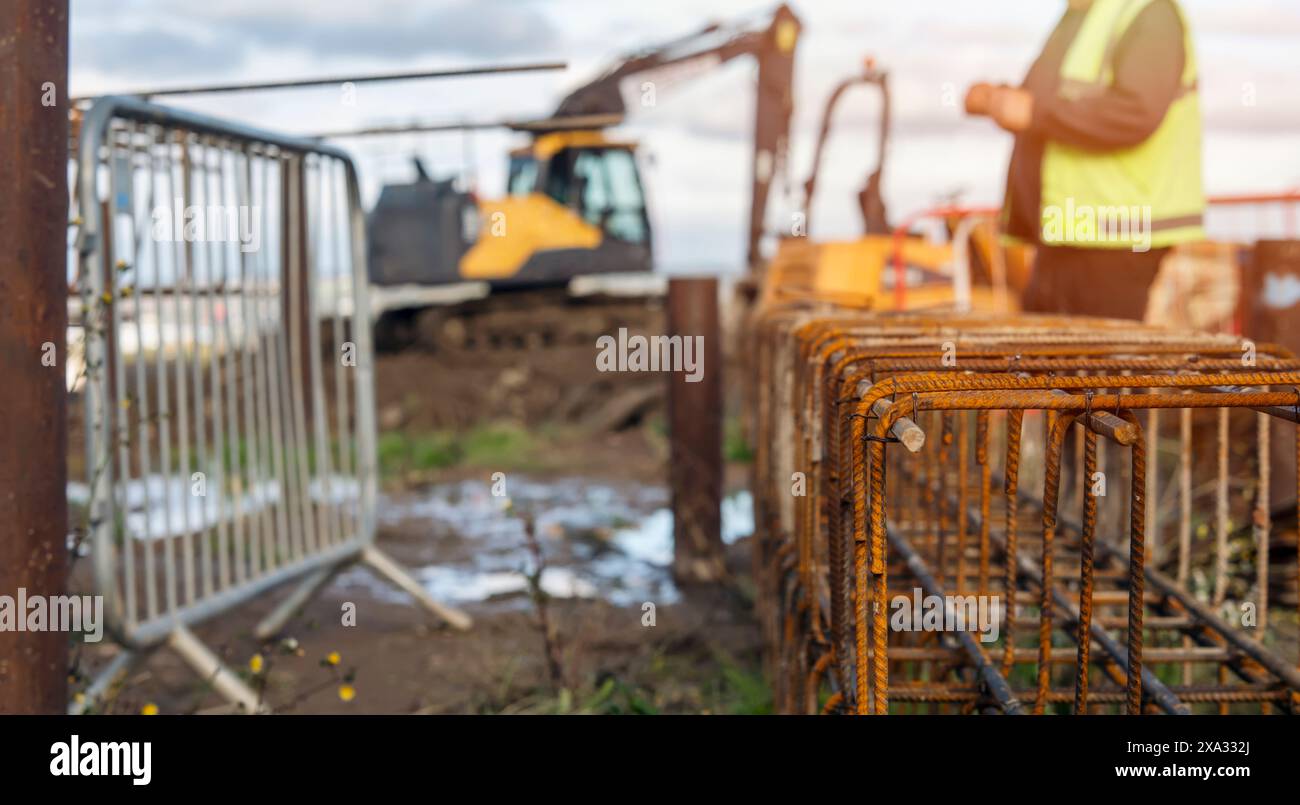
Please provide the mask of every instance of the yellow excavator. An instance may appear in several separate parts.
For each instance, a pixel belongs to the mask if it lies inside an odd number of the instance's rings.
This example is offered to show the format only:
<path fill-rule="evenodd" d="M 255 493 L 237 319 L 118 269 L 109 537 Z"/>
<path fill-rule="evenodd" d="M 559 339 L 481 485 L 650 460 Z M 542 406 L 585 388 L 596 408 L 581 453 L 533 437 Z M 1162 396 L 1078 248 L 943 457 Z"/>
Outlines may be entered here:
<path fill-rule="evenodd" d="M 633 144 L 606 133 L 627 114 L 621 86 L 636 78 L 644 86 L 662 76 L 675 82 L 747 55 L 757 63 L 757 97 L 754 125 L 751 204 L 747 252 L 751 264 L 756 263 L 771 182 L 785 159 L 793 107 L 792 76 L 801 23 L 788 6 L 781 5 L 769 17 L 726 25 L 714 24 L 672 42 L 625 56 L 594 80 L 565 97 L 551 119 L 510 125 L 531 136 L 531 143 L 510 153 L 506 197 L 487 201 L 455 187 L 454 181 L 437 181 L 418 165 L 415 182 L 385 185 L 368 219 L 369 267 L 381 311 L 376 327 L 376 345 L 389 352 L 414 345 L 433 350 L 517 344 L 532 347 L 557 341 L 576 342 L 612 325 L 637 326 L 648 306 L 635 293 L 610 298 L 611 277 L 647 276 L 653 265 L 651 228 Z"/>
<path fill-rule="evenodd" d="M 711 25 L 680 39 L 628 55 L 562 100 L 551 119 L 510 125 L 531 136 L 530 144 L 511 152 L 506 197 L 483 201 L 419 170 L 415 183 L 385 186 L 369 218 L 370 272 L 381 306 L 376 342 L 383 351 L 417 346 L 434 351 L 512 345 L 531 348 L 558 343 L 586 343 L 610 329 L 654 326 L 656 292 L 640 297 L 646 283 L 625 283 L 633 292 L 609 293 L 621 285 L 610 280 L 647 276 L 654 263 L 650 228 L 634 145 L 607 134 L 627 115 L 623 86 L 634 79 L 644 87 L 663 76 L 675 82 L 747 55 L 757 63 L 757 84 L 751 166 L 751 197 L 746 249 L 750 278 L 741 288 L 769 300 L 810 295 L 865 307 L 924 307 L 951 303 L 957 294 L 985 305 L 989 286 L 955 288 L 953 247 L 891 229 L 881 196 L 881 180 L 891 123 L 888 75 L 871 64 L 836 87 L 825 108 L 802 209 L 808 215 L 836 105 L 857 86 L 875 86 L 883 98 L 876 164 L 857 200 L 863 216 L 864 236 L 852 240 L 816 241 L 807 236 L 811 222 L 805 218 L 802 231 L 778 233 L 776 255 L 767 263 L 760 252 L 771 183 L 786 164 L 793 106 L 793 69 L 802 24 L 788 5 L 756 20 Z M 969 241 L 984 247 L 968 253 L 965 265 L 983 266 L 1002 259 L 995 241 L 979 233 Z"/>

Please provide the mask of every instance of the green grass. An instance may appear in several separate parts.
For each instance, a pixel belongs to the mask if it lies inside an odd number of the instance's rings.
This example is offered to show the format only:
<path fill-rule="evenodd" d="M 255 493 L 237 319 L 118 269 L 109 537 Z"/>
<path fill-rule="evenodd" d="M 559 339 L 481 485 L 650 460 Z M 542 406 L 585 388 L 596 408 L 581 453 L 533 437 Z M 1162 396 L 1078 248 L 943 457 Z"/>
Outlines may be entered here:
<path fill-rule="evenodd" d="M 721 674 L 719 712 L 740 715 L 770 715 L 773 711 L 773 706 L 771 689 L 762 673 L 755 669 L 747 669 L 736 665 L 724 664 Z"/>
<path fill-rule="evenodd" d="M 655 683 L 639 683 L 612 675 L 603 675 L 575 690 L 567 688 L 556 691 L 536 691 L 504 706 L 494 705 L 485 708 L 482 712 L 519 714 L 656 715 L 661 712 L 656 703 Z M 773 712 L 771 690 L 760 671 L 741 667 L 724 657 L 718 657 L 720 663 L 715 672 L 698 679 L 692 685 L 698 693 L 703 712 L 716 714 L 767 715 Z M 675 666 L 670 662 L 659 673 L 668 673 Z"/>
<path fill-rule="evenodd" d="M 535 437 L 528 431 L 520 427 L 512 425 L 496 424 L 475 427 L 466 433 L 460 443 L 463 453 L 463 462 L 468 465 L 497 467 L 515 464 L 530 458 L 535 454 L 537 445 Z"/>
<path fill-rule="evenodd" d="M 534 464 L 540 454 L 539 439 L 526 429 L 512 424 L 495 423 L 477 426 L 462 432 L 444 430 L 415 433 L 392 431 L 381 433 L 378 442 L 378 456 L 381 473 L 385 478 L 432 472 L 453 467 L 480 467 L 501 470 L 526 468 Z"/>
<path fill-rule="evenodd" d="M 743 425 L 738 415 L 733 414 L 726 418 L 724 425 L 723 447 L 725 460 L 729 462 L 742 463 L 749 463 L 753 461 L 754 453 L 745 436 Z"/>

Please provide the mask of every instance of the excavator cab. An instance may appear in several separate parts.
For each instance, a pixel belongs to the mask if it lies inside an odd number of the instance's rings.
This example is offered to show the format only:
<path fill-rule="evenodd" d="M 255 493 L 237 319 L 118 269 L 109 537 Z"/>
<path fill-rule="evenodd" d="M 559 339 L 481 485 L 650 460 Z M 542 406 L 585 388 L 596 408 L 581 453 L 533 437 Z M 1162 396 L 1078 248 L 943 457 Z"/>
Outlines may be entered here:
<path fill-rule="evenodd" d="M 652 260 L 650 224 L 633 144 L 608 139 L 600 129 L 537 131 L 531 144 L 511 153 L 507 179 L 507 195 L 501 199 L 480 202 L 481 232 L 460 263 L 462 279 L 490 281 L 496 287 L 560 285 L 579 275 L 650 271 Z"/>
<path fill-rule="evenodd" d="M 649 221 L 641 182 L 633 149 L 629 146 L 611 143 L 604 145 L 566 146 L 553 153 L 544 163 L 529 152 L 512 156 L 508 180 L 509 194 L 517 196 L 539 193 L 568 208 L 587 223 L 600 229 L 603 236 L 628 244 L 649 245 Z"/>

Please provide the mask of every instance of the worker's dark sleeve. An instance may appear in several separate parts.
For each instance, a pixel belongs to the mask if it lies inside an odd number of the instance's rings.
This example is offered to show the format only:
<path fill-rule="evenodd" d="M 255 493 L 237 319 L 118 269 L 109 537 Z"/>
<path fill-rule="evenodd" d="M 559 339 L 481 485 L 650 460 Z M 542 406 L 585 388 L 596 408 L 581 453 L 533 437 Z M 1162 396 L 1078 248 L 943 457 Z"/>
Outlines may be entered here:
<path fill-rule="evenodd" d="M 1050 140 L 1091 150 L 1112 150 L 1135 146 L 1150 137 L 1160 125 L 1169 107 L 1178 96 L 1185 62 L 1183 25 L 1181 17 L 1170 0 L 1157 0 L 1141 12 L 1116 46 L 1114 83 L 1101 95 L 1073 100 L 1036 94 L 1031 132 Z"/>

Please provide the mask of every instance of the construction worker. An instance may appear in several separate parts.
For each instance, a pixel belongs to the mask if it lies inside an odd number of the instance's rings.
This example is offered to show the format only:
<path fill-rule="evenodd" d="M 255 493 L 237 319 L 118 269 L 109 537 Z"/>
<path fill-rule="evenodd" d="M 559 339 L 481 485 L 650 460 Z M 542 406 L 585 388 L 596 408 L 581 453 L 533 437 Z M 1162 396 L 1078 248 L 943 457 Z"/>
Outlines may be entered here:
<path fill-rule="evenodd" d="M 1177 0 L 1069 0 L 1068 8 L 1019 88 L 980 83 L 971 87 L 966 98 L 967 113 L 989 117 L 1015 137 L 1003 213 L 1003 229 L 1009 236 L 1037 245 L 1035 266 L 1022 300 L 1025 310 L 1143 319 L 1149 290 L 1165 254 L 1175 245 L 1204 238 L 1202 220 L 1205 207 L 1201 171 L 1201 120 L 1197 87 L 1197 67 L 1188 21 Z"/>

